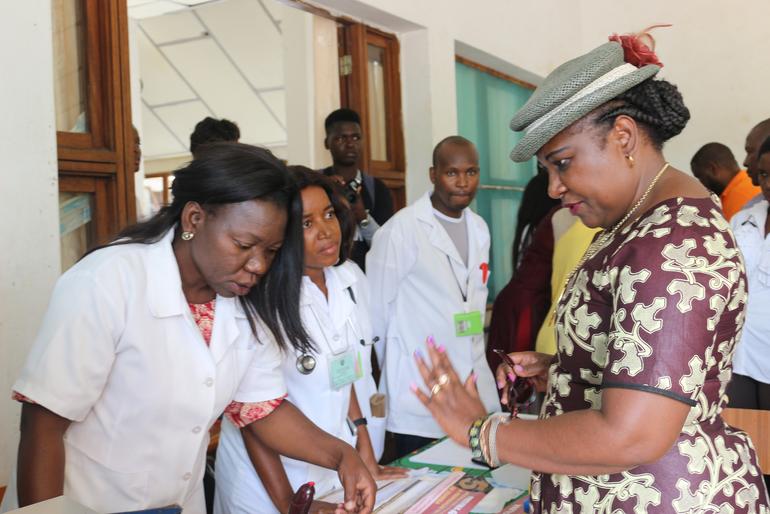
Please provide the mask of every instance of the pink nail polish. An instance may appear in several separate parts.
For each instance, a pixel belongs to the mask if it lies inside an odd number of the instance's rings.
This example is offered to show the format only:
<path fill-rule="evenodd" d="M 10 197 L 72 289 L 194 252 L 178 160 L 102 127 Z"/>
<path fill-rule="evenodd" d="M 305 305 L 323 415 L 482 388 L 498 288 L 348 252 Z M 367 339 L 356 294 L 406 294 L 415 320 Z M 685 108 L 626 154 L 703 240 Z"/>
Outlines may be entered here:
<path fill-rule="evenodd" d="M 507 375 L 508 379 L 512 382 L 515 382 L 516 378 L 516 376 L 511 372 L 510 371 Z"/>
<path fill-rule="evenodd" d="M 437 349 L 437 351 L 441 353 L 445 353 L 446 349 L 444 345 L 439 345 Z"/>
<path fill-rule="evenodd" d="M 417 392 L 417 386 L 413 381 L 410 385 L 410 390 L 411 388 L 412 392 Z"/>
<path fill-rule="evenodd" d="M 432 348 L 436 347 L 435 346 L 435 340 L 433 336 L 431 334 L 427 339 L 427 345 Z"/>
<path fill-rule="evenodd" d="M 471 375 L 472 380 L 474 384 L 477 383 L 478 377 L 478 375 L 474 372 L 472 372 Z"/>
<path fill-rule="evenodd" d="M 498 389 L 503 389 L 504 385 L 505 387 L 505 382 L 502 382 L 502 384 L 499 380 L 496 385 L 497 385 Z"/>

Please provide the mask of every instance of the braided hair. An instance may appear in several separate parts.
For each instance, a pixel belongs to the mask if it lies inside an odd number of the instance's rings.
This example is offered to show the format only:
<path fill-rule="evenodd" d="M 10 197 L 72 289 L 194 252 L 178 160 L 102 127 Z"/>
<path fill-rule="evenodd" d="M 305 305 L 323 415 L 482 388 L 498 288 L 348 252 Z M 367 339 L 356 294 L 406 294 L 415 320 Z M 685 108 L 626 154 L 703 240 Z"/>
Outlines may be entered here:
<path fill-rule="evenodd" d="M 685 105 L 681 94 L 676 86 L 665 80 L 652 78 L 644 81 L 616 97 L 599 108 L 593 118 L 595 124 L 606 126 L 608 129 L 613 126 L 616 118 L 621 115 L 629 116 L 642 126 L 655 148 L 661 150 L 665 142 L 677 135 L 683 130 L 690 118 L 690 111 Z"/>

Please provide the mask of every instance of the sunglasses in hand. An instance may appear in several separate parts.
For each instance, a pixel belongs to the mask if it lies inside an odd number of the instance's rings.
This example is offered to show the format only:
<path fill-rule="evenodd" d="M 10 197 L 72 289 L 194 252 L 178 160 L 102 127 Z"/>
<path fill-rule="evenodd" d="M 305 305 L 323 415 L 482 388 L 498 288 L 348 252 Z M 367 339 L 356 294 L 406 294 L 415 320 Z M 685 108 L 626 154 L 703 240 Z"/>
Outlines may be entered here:
<path fill-rule="evenodd" d="M 507 405 L 511 418 L 516 418 L 521 411 L 531 405 L 534 399 L 535 386 L 531 378 L 514 376 L 513 380 L 507 377 L 506 382 L 508 402 Z M 516 366 L 509 356 L 503 351 L 495 348 L 493 351 L 500 356 L 503 361 L 513 370 Z"/>

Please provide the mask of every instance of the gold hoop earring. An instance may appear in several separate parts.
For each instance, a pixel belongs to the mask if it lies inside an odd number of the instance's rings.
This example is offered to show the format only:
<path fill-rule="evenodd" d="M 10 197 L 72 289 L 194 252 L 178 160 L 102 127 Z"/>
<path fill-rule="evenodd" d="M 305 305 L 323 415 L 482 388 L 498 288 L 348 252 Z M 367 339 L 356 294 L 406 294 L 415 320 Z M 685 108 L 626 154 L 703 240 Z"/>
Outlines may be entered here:
<path fill-rule="evenodd" d="M 634 167 L 635 163 L 634 157 L 633 156 L 629 154 L 624 157 L 628 160 L 630 167 Z"/>
<path fill-rule="evenodd" d="M 194 238 L 194 233 L 192 232 L 187 231 L 183 231 L 181 235 L 181 239 L 185 241 L 189 241 Z"/>

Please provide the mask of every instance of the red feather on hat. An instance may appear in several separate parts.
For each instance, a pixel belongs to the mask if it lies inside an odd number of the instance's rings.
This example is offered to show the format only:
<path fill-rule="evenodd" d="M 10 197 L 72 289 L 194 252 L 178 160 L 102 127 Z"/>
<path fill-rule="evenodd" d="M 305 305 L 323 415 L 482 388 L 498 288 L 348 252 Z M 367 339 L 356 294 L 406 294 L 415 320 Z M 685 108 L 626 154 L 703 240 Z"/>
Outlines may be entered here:
<path fill-rule="evenodd" d="M 670 27 L 670 24 L 661 24 L 651 26 L 635 34 L 628 34 L 622 35 L 614 34 L 609 36 L 609 40 L 620 43 L 624 51 L 624 61 L 639 68 L 651 64 L 657 65 L 663 68 L 663 65 L 658 58 L 654 51 L 655 45 L 654 39 L 649 33 L 650 30 L 660 27 Z"/>

